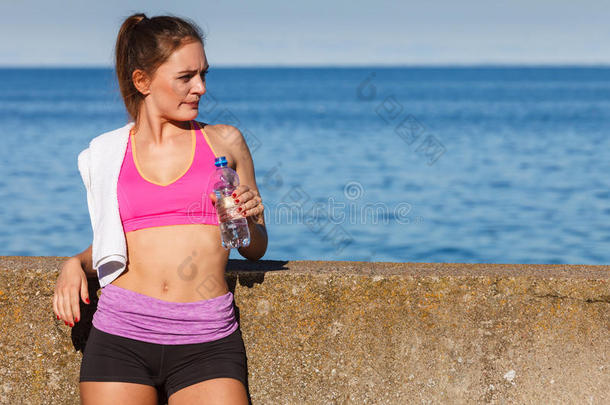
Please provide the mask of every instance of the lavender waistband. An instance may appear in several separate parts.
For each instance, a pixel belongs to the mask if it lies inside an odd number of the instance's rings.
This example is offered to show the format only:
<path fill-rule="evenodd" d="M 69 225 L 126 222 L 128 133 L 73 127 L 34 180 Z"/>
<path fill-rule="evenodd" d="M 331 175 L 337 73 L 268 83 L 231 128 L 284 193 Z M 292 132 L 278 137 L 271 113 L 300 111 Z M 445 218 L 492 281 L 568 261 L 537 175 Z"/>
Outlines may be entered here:
<path fill-rule="evenodd" d="M 105 332 L 129 338 L 153 343 L 170 345 L 177 344 L 199 343 L 217 340 L 233 333 L 239 326 L 234 314 L 233 295 L 230 291 L 223 295 L 209 299 L 192 302 L 174 302 L 166 301 L 132 291 L 109 283 L 102 290 L 97 309 L 93 316 L 92 323 L 96 328 Z"/>

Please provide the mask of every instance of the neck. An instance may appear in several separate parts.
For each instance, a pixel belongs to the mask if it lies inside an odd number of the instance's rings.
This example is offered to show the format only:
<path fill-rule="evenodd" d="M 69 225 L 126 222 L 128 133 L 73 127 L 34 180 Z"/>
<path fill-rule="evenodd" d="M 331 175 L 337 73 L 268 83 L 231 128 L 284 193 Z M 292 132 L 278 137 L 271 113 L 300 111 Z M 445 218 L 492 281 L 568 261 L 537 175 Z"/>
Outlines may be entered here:
<path fill-rule="evenodd" d="M 146 113 L 146 111 L 142 111 L 132 130 L 132 134 L 149 142 L 156 145 L 161 145 L 183 134 L 191 129 L 190 121 L 181 121 L 171 120 L 157 116 L 154 116 Z"/>

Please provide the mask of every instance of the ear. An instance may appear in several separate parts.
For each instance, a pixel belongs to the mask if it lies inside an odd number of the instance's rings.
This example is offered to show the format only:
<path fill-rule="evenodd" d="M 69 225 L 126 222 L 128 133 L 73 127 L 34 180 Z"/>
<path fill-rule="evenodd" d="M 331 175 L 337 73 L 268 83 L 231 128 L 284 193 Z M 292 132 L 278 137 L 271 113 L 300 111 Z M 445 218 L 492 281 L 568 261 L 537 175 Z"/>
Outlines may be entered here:
<path fill-rule="evenodd" d="M 144 95 L 148 95 L 150 92 L 150 79 L 144 71 L 140 69 L 136 69 L 132 74 L 132 78 L 134 85 L 138 91 Z"/>

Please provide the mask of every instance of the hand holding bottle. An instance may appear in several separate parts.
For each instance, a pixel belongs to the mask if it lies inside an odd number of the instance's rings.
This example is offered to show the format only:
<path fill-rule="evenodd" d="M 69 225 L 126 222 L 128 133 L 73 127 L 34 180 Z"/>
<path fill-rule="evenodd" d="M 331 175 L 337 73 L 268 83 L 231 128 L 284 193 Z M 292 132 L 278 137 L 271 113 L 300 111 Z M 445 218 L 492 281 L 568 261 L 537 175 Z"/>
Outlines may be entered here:
<path fill-rule="evenodd" d="M 226 249 L 237 248 L 250 245 L 250 235 L 247 220 L 244 214 L 240 214 L 246 206 L 238 206 L 240 199 L 237 197 L 242 195 L 244 188 L 240 188 L 238 175 L 232 168 L 228 167 L 226 157 L 222 156 L 215 159 L 214 163 L 216 167 L 215 171 L 210 177 L 209 181 L 214 192 L 214 196 L 209 195 L 216 209 L 217 213 L 221 236 L 221 244 Z"/>
<path fill-rule="evenodd" d="M 246 185 L 240 185 L 233 191 L 232 196 L 235 206 L 236 215 L 246 217 L 256 215 L 262 213 L 264 209 L 260 195 L 257 190 L 251 189 Z M 217 198 L 215 193 L 210 193 L 210 197 L 218 212 L 225 211 L 222 215 L 227 215 L 228 216 L 226 212 L 228 207 L 222 207 L 216 206 Z"/>

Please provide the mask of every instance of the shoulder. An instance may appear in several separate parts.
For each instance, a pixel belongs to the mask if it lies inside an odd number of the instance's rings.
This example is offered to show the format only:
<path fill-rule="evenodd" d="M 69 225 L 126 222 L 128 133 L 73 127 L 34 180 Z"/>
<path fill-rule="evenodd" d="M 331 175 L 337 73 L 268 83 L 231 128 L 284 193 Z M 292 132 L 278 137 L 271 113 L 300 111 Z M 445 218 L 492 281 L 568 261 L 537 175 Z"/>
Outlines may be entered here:
<path fill-rule="evenodd" d="M 226 146 L 233 146 L 238 145 L 243 142 L 245 142 L 243 135 L 239 129 L 232 125 L 222 124 L 216 124 L 212 125 L 198 122 L 201 127 L 203 127 L 207 134 L 215 138 L 219 142 Z"/>
<path fill-rule="evenodd" d="M 208 136 L 215 150 L 221 155 L 229 155 L 227 160 L 238 162 L 250 158 L 248 147 L 245 139 L 241 131 L 233 125 L 221 124 L 216 124 L 212 125 L 198 122 Z"/>

